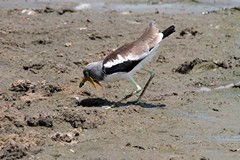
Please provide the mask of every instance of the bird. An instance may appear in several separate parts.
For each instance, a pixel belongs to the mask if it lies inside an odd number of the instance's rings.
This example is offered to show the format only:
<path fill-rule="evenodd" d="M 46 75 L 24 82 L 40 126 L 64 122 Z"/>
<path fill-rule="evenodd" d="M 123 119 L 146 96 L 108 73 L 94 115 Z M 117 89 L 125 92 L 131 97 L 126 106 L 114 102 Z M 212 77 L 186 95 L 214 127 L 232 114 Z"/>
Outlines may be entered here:
<path fill-rule="evenodd" d="M 122 102 L 139 93 L 140 93 L 137 99 L 132 101 L 128 101 L 127 103 L 136 103 L 140 101 L 155 74 L 153 71 L 143 67 L 145 65 L 151 61 L 156 54 L 156 51 L 159 47 L 160 42 L 164 39 L 170 35 L 175 32 L 175 27 L 176 26 L 172 25 L 161 32 L 159 30 L 156 26 L 154 21 L 150 21 L 142 35 L 137 39 L 131 43 L 127 43 L 117 49 L 108 55 L 101 61 L 93 62 L 86 65 L 83 70 L 83 77 L 79 85 L 81 89 L 87 80 L 93 85 L 96 90 L 98 90 L 97 86 L 102 87 L 101 81 L 116 81 L 124 79 L 128 79 L 130 81 L 135 85 L 136 89 L 132 92 L 124 97 L 118 102 Z M 137 83 L 133 76 L 138 70 L 142 69 L 150 74 L 150 76 L 147 82 L 143 88 Z"/>

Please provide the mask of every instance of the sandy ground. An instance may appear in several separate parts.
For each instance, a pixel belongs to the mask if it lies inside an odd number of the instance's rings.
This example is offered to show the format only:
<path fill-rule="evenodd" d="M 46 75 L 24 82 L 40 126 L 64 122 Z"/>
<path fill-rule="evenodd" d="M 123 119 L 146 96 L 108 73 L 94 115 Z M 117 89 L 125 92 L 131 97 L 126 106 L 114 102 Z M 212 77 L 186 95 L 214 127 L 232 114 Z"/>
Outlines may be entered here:
<path fill-rule="evenodd" d="M 0 133 L 0 159 L 6 160 L 13 159 L 70 160 L 74 159 L 103 160 L 113 159 L 120 160 L 128 159 L 195 160 L 235 160 L 240 159 L 240 127 L 239 123 L 240 103 L 240 95 L 239 86 L 231 87 L 224 89 L 213 89 L 215 88 L 240 81 L 240 13 L 238 8 L 215 11 L 206 13 L 164 14 L 155 10 L 149 12 L 101 10 L 92 10 L 74 11 L 64 7 L 50 8 L 44 7 L 33 10 L 28 16 L 28 12 L 22 13 L 22 9 L 2 8 L 0 12 Z M 101 106 L 111 105 L 135 89 L 133 85 L 127 81 L 122 81 L 104 84 L 104 88 L 96 92 L 91 85 L 86 83 L 82 89 L 78 88 L 83 68 L 87 63 L 102 59 L 118 47 L 137 38 L 144 30 L 150 20 L 154 20 L 161 31 L 174 23 L 176 27 L 176 32 L 162 42 L 157 56 L 147 67 L 155 71 L 156 75 L 143 98 L 139 104 L 133 105 L 122 103 L 119 108 L 105 109 Z M 143 71 L 135 76 L 141 87 L 145 84 L 149 75 Z M 206 92 L 198 92 L 202 90 L 210 90 Z"/>

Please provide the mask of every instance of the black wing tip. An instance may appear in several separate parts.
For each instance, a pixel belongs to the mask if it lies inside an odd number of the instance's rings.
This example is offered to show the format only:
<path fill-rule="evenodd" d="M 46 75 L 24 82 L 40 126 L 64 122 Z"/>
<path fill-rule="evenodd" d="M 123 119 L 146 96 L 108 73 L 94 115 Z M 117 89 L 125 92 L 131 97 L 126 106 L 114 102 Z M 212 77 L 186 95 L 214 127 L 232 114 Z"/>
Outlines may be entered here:
<path fill-rule="evenodd" d="M 163 34 L 163 39 L 167 37 L 176 31 L 175 28 L 175 27 L 176 26 L 172 25 L 166 29 L 162 32 Z"/>

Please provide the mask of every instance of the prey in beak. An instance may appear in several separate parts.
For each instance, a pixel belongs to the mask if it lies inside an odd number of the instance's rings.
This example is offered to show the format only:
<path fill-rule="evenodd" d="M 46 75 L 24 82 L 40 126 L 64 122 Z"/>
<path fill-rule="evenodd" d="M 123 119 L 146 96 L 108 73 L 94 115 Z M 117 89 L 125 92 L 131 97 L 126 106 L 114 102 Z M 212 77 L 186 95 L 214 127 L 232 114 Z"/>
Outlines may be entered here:
<path fill-rule="evenodd" d="M 95 80 L 93 80 L 93 78 L 89 76 L 84 76 L 82 80 L 79 85 L 80 88 L 84 85 L 86 81 L 89 81 L 94 87 L 98 92 L 98 89 L 96 85 L 97 83 L 100 87 L 104 87 L 103 86 L 99 81 Z"/>

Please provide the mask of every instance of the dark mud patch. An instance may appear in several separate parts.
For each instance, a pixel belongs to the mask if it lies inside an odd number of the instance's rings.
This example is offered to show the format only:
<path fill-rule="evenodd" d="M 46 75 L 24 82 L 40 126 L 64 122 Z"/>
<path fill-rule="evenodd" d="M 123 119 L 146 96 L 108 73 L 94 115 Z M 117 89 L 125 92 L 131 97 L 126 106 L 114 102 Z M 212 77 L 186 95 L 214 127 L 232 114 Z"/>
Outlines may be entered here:
<path fill-rule="evenodd" d="M 26 147 L 19 143 L 16 143 L 16 142 L 12 140 L 8 140 L 4 145 L 1 150 L 0 153 L 0 159 L 3 160 L 9 160 L 20 159 L 28 155 L 28 149 Z"/>
<path fill-rule="evenodd" d="M 35 9 L 35 12 L 43 14 L 54 13 L 59 13 L 57 14 L 61 15 L 68 13 L 72 13 L 76 11 L 75 10 L 68 8 L 56 9 L 46 6 L 48 7 L 46 7 L 43 9 Z"/>
<path fill-rule="evenodd" d="M 63 88 L 57 84 L 48 84 L 44 81 L 40 83 L 36 83 L 32 82 L 29 80 L 20 79 L 12 83 L 9 89 L 10 91 L 14 92 L 37 93 L 35 92 L 41 93 L 45 96 L 51 96 L 55 93 L 60 92 L 64 89 Z M 37 69 L 41 68 L 41 66 L 37 65 L 36 68 Z M 31 66 L 30 68 L 32 68 Z M 34 66 L 33 68 L 35 68 Z M 4 94 L 3 92 L 2 94 Z"/>
<path fill-rule="evenodd" d="M 73 109 L 75 110 L 68 111 L 64 111 L 64 113 L 62 113 L 63 118 L 65 121 L 70 123 L 73 128 L 91 129 L 96 128 L 100 125 L 106 124 L 105 123 L 106 118 L 106 113 L 103 111 L 95 109 L 91 110 L 85 109 Z"/>
<path fill-rule="evenodd" d="M 41 82 L 34 83 L 29 80 L 23 80 L 21 79 L 16 81 L 11 84 L 9 90 L 12 92 L 6 92 L 0 93 L 0 99 L 11 102 L 11 101 L 22 100 L 23 100 L 27 103 L 24 105 L 30 106 L 32 101 L 37 99 L 40 100 L 45 99 L 52 96 L 56 93 L 63 91 L 63 87 L 62 87 L 57 84 L 50 84 L 44 80 Z M 20 107 L 22 106 L 17 106 Z"/>

